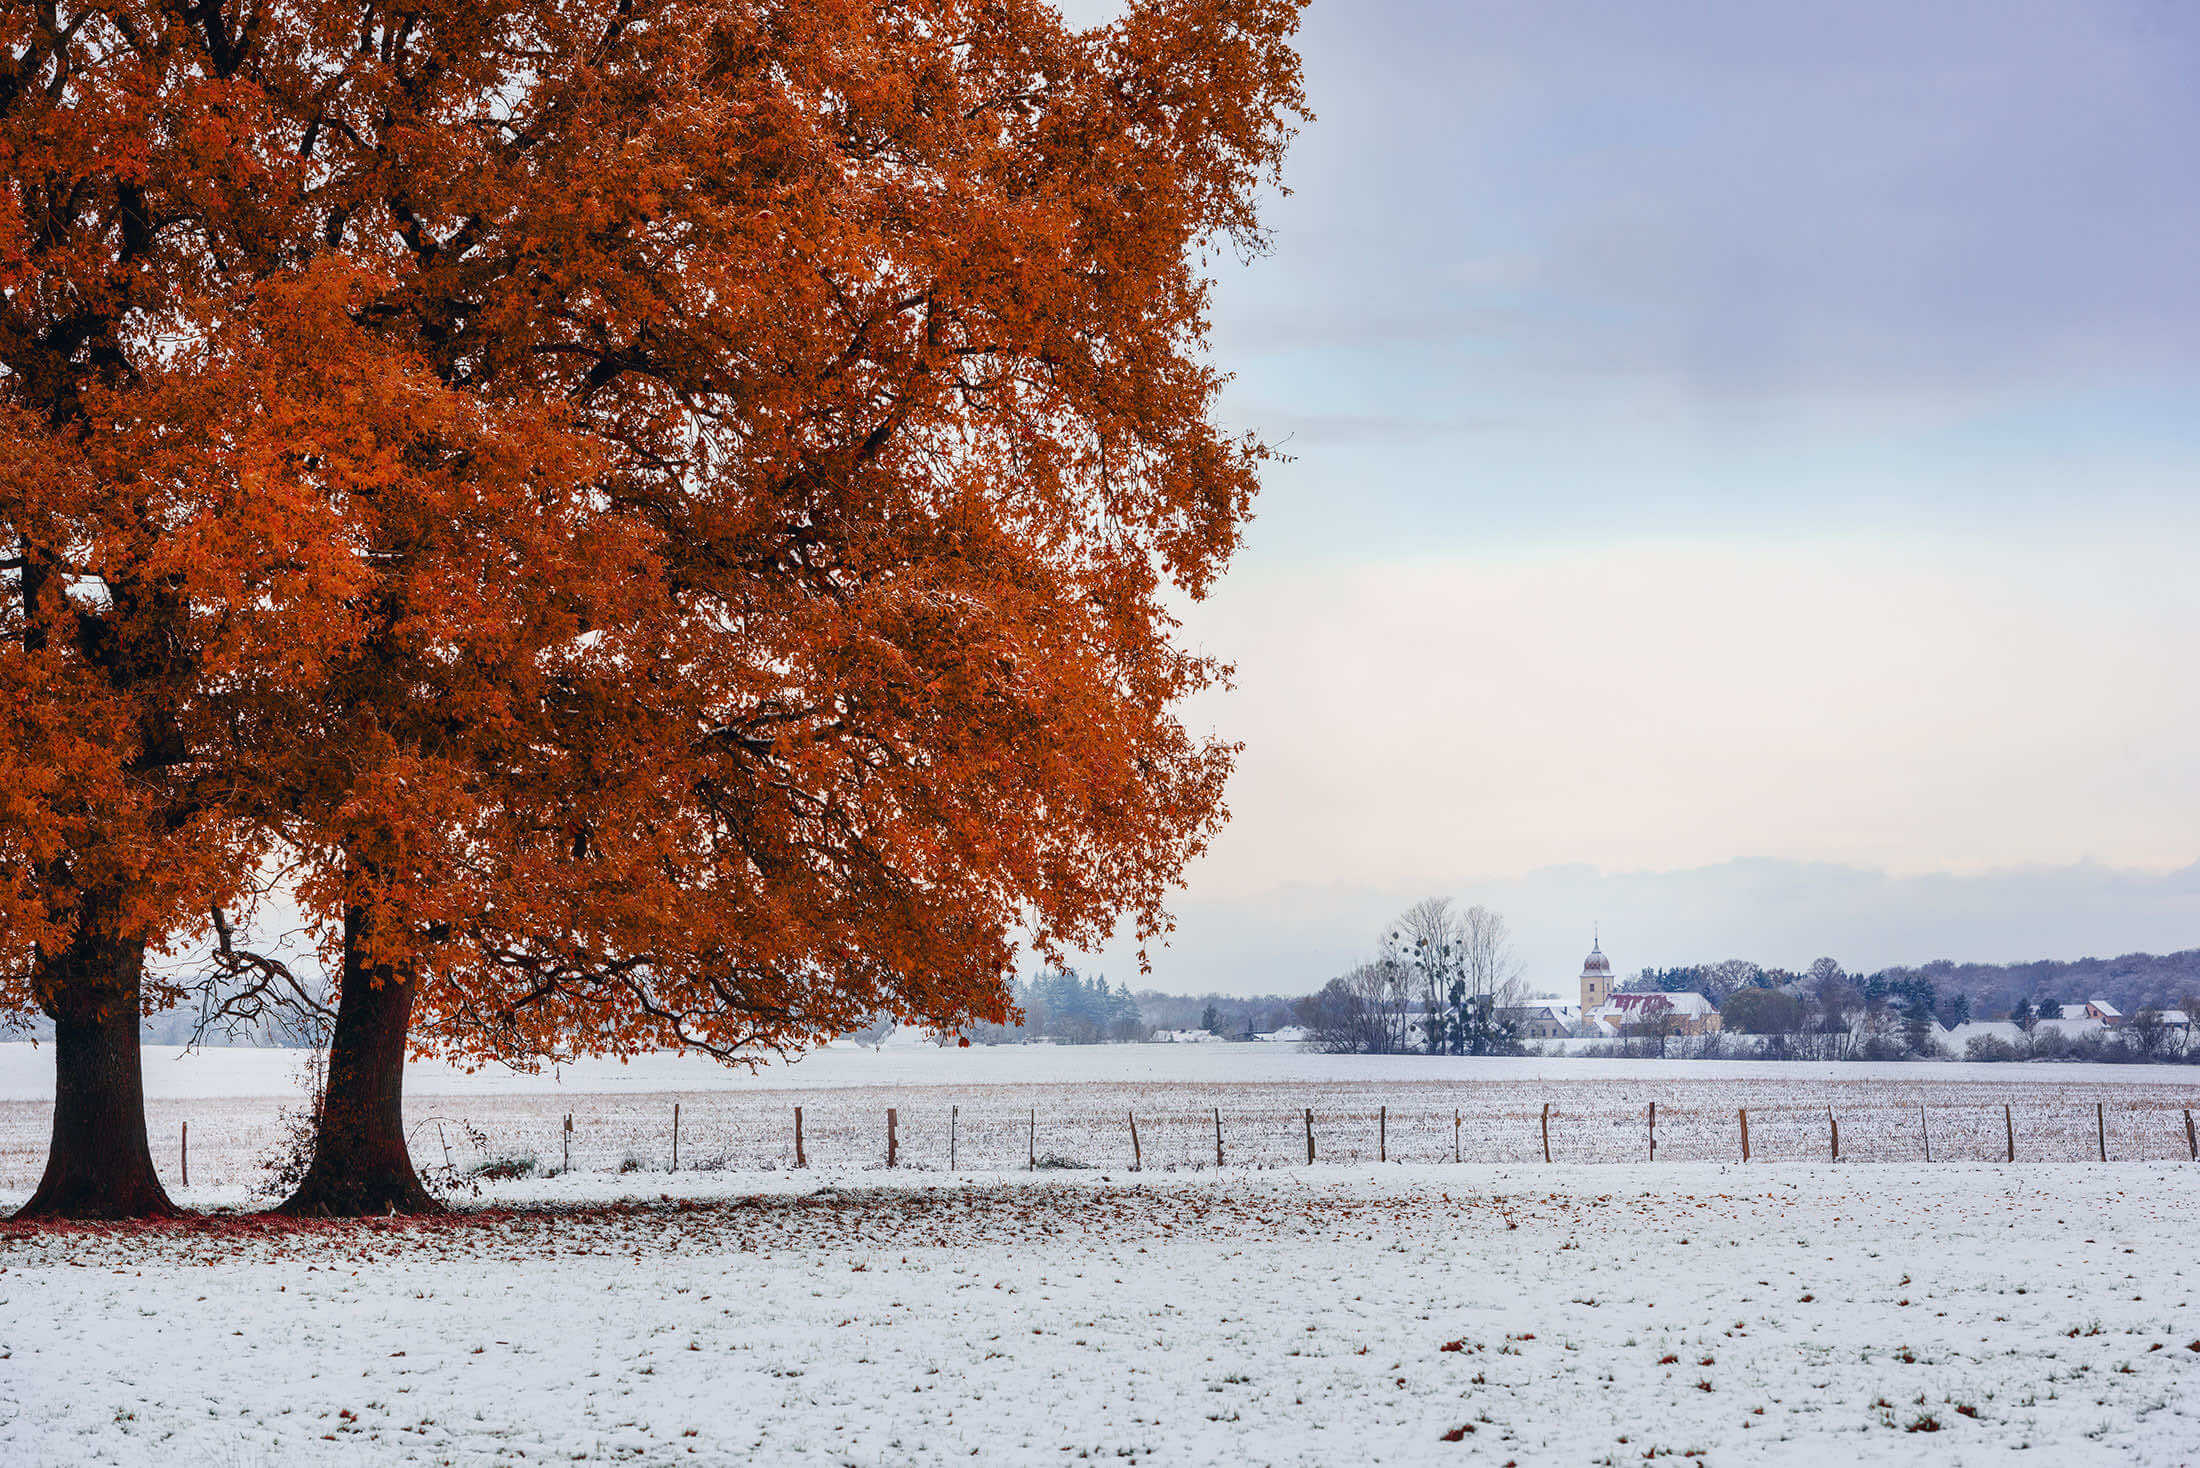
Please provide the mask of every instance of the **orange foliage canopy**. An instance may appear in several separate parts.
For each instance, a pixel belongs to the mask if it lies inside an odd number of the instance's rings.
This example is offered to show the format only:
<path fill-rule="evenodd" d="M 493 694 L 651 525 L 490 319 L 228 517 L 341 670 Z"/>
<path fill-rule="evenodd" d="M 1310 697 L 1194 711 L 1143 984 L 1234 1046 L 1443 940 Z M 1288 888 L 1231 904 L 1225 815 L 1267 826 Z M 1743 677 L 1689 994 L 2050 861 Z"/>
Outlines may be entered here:
<path fill-rule="evenodd" d="M 1175 644 L 1167 597 L 1203 594 L 1235 550 L 1266 450 L 1215 425 L 1203 251 L 1261 245 L 1254 207 L 1303 108 L 1292 40 L 1301 0 L 1138 0 L 1110 27 L 1077 33 L 1037 0 L 197 0 L 12 6 L 0 18 L 0 615 L 0 973 L 25 976 L 89 921 L 156 945 L 237 897 L 271 852 L 296 861 L 308 909 L 418 980 L 420 1041 L 460 1055 L 810 1043 L 883 1008 L 941 1024 L 1002 1013 L 1017 933 L 1049 950 L 1099 939 L 1126 912 L 1148 939 L 1165 931 L 1164 894 L 1219 821 L 1231 747 L 1188 734 L 1175 710 L 1224 670 Z"/>

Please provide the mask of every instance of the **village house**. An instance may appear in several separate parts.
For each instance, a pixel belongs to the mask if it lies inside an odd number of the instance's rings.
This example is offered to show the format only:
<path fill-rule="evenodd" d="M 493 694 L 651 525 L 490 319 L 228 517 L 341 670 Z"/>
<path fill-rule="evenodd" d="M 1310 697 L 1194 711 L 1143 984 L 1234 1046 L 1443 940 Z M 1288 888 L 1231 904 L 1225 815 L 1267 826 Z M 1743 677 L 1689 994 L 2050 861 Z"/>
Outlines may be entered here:
<path fill-rule="evenodd" d="M 1545 995 L 1532 998 L 1508 1012 L 1519 1026 L 1518 1031 L 1521 1038 L 1535 1040 L 1568 1038 L 1576 1034 L 1580 1023 L 1580 1009 L 1561 1003 L 1556 996 Z"/>
<path fill-rule="evenodd" d="M 1676 993 L 1619 993 L 1585 1016 L 1583 1033 L 1603 1037 L 1662 1032 L 1669 1036 L 1699 1036 L 1720 1033 L 1722 1021 L 1717 1009 L 1706 996 L 1692 991 Z"/>

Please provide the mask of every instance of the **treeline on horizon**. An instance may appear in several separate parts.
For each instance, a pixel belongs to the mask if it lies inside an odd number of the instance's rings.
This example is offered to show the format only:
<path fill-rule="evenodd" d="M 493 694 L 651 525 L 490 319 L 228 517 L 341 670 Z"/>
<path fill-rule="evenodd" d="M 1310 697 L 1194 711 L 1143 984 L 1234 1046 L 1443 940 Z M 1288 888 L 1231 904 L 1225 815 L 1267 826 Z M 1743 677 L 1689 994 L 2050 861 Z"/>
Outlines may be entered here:
<path fill-rule="evenodd" d="M 2022 1000 L 2033 1008 L 2105 999 L 2128 1015 L 2147 1009 L 2181 1008 L 2200 988 L 2200 948 L 2169 953 L 1996 964 L 1942 960 L 1843 976 L 1862 993 L 1915 994 L 1930 984 L 1932 1013 L 1944 1024 L 2003 1018 Z M 1230 1039 L 1304 1022 L 1306 996 L 1173 993 L 1151 988 L 1135 990 L 1072 970 L 1051 970 L 1018 983 L 1015 992 L 1022 1023 L 970 1026 L 963 1034 L 974 1043 L 1006 1043 L 1039 1038 L 1074 1044 L 1141 1040 L 1156 1032 L 1206 1029 Z M 1641 970 L 1618 986 L 1626 991 L 1698 992 L 1722 1005 L 1741 988 L 1809 987 L 1826 959 L 1802 971 L 1762 966 L 1746 959 Z M 193 1009 L 147 1015 L 140 1025 L 144 1043 L 181 1045 L 193 1042 L 198 1016 Z M 289 1033 L 244 1033 L 226 1037 L 247 1044 L 283 1045 L 303 1043 Z M 33 1023 L 16 1032 L 22 1038 L 47 1039 L 51 1026 Z M 871 1038 L 892 1026 L 883 1021 L 858 1035 Z"/>
<path fill-rule="evenodd" d="M 1842 975 L 1863 994 L 1911 995 L 1930 984 L 1932 1014 L 1944 1024 L 2004 1018 L 2021 999 L 2033 1008 L 2105 999 L 2129 1016 L 2147 1008 L 2180 1008 L 2200 990 L 2200 948 L 2167 953 L 1999 964 L 1942 960 Z M 1017 983 L 1014 996 L 1024 1018 L 1019 1024 L 970 1026 L 963 1034 L 974 1043 L 1008 1043 L 1040 1037 L 1072 1044 L 1143 1040 L 1155 1032 L 1205 1029 L 1230 1039 L 1305 1023 L 1308 995 L 1181 993 L 1116 984 L 1067 969 L 1048 971 Z M 1640 970 L 1617 986 L 1626 991 L 1698 992 L 1722 1005 L 1741 988 L 1809 987 L 1827 959 L 1799 971 L 1736 960 Z M 197 1010 L 181 1009 L 146 1015 L 140 1026 L 146 1044 L 189 1045 L 199 1027 Z M 304 1044 L 291 1032 L 258 1033 L 248 1030 L 208 1038 L 257 1045 Z M 33 1021 L 6 1038 L 49 1039 L 51 1025 Z M 884 1020 L 857 1035 L 869 1039 L 893 1027 Z"/>
<path fill-rule="evenodd" d="M 1270 1032 L 1298 1022 L 1308 999 L 1279 996 L 1177 995 L 1149 989 L 1132 992 L 1127 985 L 1112 985 L 1102 976 L 1085 977 L 1073 968 L 1050 969 L 1014 985 L 1016 1017 L 1006 1024 L 979 1023 L 967 1026 L 959 1033 L 972 1044 L 1016 1043 L 1039 1039 L 1072 1044 L 1144 1042 L 1158 1032 L 1204 1030 L 1229 1040 Z M 891 1021 L 883 1020 L 855 1038 L 873 1040 L 893 1028 Z"/>
<path fill-rule="evenodd" d="M 2114 957 L 1993 964 L 1942 959 L 1915 966 L 1894 966 L 1866 974 L 1844 974 L 1861 993 L 1910 994 L 1930 986 L 1935 1017 L 1948 1026 L 1970 1020 L 2004 1019 L 2021 1000 L 2036 1011 L 2043 1006 L 2105 1000 L 2129 1016 L 2143 1009 L 2184 1008 L 2188 997 L 2200 992 L 2200 948 L 2161 955 L 2134 953 Z M 1834 960 L 1820 959 L 1803 972 L 1763 967 L 1745 959 L 1640 971 L 1619 987 L 1630 991 L 1699 992 L 1721 1005 L 1739 989 L 1805 987 L 1822 977 L 1827 966 L 1841 972 Z"/>

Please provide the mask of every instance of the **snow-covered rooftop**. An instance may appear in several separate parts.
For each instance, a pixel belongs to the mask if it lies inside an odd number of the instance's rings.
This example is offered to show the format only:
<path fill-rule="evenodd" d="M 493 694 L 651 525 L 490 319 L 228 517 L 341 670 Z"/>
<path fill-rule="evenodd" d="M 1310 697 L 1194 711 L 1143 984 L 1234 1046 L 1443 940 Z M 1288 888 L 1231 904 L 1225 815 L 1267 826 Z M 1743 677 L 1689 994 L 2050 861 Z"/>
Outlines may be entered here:
<path fill-rule="evenodd" d="M 1676 993 L 1621 993 L 1612 995 L 1606 1004 L 1592 1011 L 1592 1015 L 1626 1015 L 1644 1011 L 1664 1011 L 1692 1017 L 1712 1013 L 1716 1008 L 1704 995 L 1691 991 Z"/>

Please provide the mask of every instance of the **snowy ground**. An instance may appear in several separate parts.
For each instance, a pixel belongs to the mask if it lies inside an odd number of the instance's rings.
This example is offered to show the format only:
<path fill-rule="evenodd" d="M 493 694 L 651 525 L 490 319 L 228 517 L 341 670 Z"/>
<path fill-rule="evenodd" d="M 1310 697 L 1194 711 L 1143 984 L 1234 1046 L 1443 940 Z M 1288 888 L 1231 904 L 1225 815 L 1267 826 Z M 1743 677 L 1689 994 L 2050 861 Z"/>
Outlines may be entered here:
<path fill-rule="evenodd" d="M 215 1215 L 157 1229 L 0 1229 L 0 1463 L 216 1465 L 571 1462 L 1006 1463 L 1108 1459 L 1194 1464 L 1779 1462 L 2200 1463 L 2200 1314 L 2194 1296 L 2200 1181 L 2181 1126 L 2200 1074 L 2167 1068 L 1416 1060 L 1310 1056 L 1249 1045 L 1065 1050 L 831 1052 L 753 1076 L 661 1057 L 537 1078 L 414 1067 L 407 1084 L 415 1153 L 425 1162 L 523 1156 L 561 1165 L 564 1115 L 575 1116 L 573 1171 L 489 1184 L 450 1220 L 295 1226 L 243 1216 L 294 1088 L 295 1055 L 261 1051 L 147 1054 L 156 1158 L 180 1201 Z M 0 1046 L 0 1209 L 35 1182 L 50 1113 L 50 1052 Z M 803 1106 L 811 1170 L 790 1170 L 793 1106 Z M 901 1168 L 883 1169 L 884 1113 L 896 1109 Z M 682 1171 L 667 1172 L 673 1104 L 683 1107 Z M 1644 1162 L 1649 1101 L 1659 1103 L 1659 1161 Z M 182 1121 L 192 1122 L 192 1185 L 177 1175 Z M 1138 1115 L 1146 1171 L 1128 1172 L 1130 1114 Z M 1314 1110 L 1322 1164 L 1304 1165 L 1305 1111 Z M 1540 1161 L 1541 1106 L 1552 1104 L 1554 1164 Z M 1746 1105 L 1758 1162 L 1734 1162 Z M 1830 1166 L 1829 1108 L 1841 1122 L 1844 1162 Z M 1032 1150 L 1082 1168 L 1025 1172 Z M 2007 1104 L 2021 1162 L 2003 1165 Z M 1212 1166 L 1218 1109 L 1230 1165 Z"/>
<path fill-rule="evenodd" d="M 496 1209 L 437 1223 L 298 1228 L 232 1220 L 141 1232 L 0 1232 L 0 1462 L 242 1465 L 616 1461 L 871 1464 L 1117 1460 L 1180 1464 L 1763 1462 L 2173 1464 L 2200 1458 L 2200 1315 L 2192 1286 L 2200 1167 L 2134 1165 L 1361 1167 L 1165 1175 L 934 1176 L 872 1173 L 624 1179 L 578 1174 L 503 1186 Z"/>

